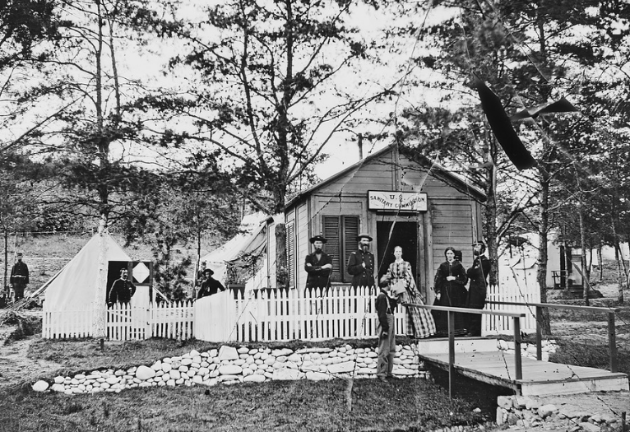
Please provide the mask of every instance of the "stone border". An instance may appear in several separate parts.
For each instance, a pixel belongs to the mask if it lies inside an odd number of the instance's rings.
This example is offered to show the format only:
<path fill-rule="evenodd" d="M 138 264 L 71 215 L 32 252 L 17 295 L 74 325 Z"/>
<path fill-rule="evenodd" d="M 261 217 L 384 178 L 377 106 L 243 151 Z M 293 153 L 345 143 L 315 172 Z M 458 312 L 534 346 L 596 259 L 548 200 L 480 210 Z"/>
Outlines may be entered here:
<path fill-rule="evenodd" d="M 581 430 L 595 432 L 606 430 L 615 430 L 621 427 L 621 420 L 611 415 L 590 414 L 585 412 L 568 409 L 560 409 L 552 404 L 541 405 L 538 399 L 532 397 L 518 396 L 498 396 L 497 401 L 497 408 L 496 423 L 500 425 L 519 426 L 527 429 L 542 426 L 546 423 L 559 421 L 565 424 L 570 430 L 575 431 Z"/>
<path fill-rule="evenodd" d="M 238 348 L 226 346 L 200 353 L 194 350 L 181 356 L 168 357 L 155 361 L 151 366 L 143 365 L 136 366 L 126 369 L 101 369 L 69 376 L 56 376 L 52 382 L 41 380 L 32 385 L 33 390 L 41 392 L 52 391 L 71 395 L 104 392 L 117 392 L 134 387 L 179 386 L 233 384 L 244 382 L 263 382 L 271 380 L 324 380 L 336 378 L 376 378 L 377 348 L 354 348 L 348 344 L 334 348 L 305 348 L 294 351 L 288 348 L 280 349 L 261 348 L 251 349 L 245 346 Z M 398 345 L 393 374 L 399 377 L 430 378 L 429 373 L 423 370 L 424 366 L 417 355 L 416 346 L 406 345 Z"/>

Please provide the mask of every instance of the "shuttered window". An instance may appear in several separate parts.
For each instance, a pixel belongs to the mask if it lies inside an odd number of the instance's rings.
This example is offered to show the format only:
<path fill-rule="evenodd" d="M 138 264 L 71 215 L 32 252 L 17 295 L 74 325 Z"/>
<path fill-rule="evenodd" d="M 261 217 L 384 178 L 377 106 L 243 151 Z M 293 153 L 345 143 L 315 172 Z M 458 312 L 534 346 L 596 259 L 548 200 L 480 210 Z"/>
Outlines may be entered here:
<path fill-rule="evenodd" d="M 322 216 L 323 235 L 328 240 L 324 247 L 325 252 L 332 256 L 333 270 L 330 281 L 347 283 L 351 282 L 352 276 L 347 273 L 346 265 L 348 261 L 350 253 L 358 249 L 358 243 L 356 238 L 359 233 L 359 217 L 355 216 Z"/>
<path fill-rule="evenodd" d="M 286 229 L 286 239 L 287 261 L 288 287 L 292 288 L 296 286 L 296 262 L 295 264 L 296 256 L 295 252 L 296 250 L 295 227 L 294 222 L 288 222 Z"/>

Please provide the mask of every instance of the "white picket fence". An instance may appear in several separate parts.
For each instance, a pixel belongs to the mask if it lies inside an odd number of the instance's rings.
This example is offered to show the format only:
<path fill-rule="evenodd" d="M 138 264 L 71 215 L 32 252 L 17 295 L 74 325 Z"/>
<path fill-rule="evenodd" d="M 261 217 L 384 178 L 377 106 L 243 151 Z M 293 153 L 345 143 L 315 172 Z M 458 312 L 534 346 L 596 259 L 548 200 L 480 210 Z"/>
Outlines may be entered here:
<path fill-rule="evenodd" d="M 147 307 L 140 307 L 123 304 L 116 304 L 108 307 L 106 311 L 107 339 L 120 341 L 146 339 L 153 337 L 160 337 L 187 340 L 194 337 L 193 321 L 194 321 L 192 300 L 185 302 L 159 303 L 152 303 Z M 95 307 L 86 310 L 62 311 L 44 311 L 42 337 L 50 339 L 91 337 L 94 333 L 94 325 Z"/>
<path fill-rule="evenodd" d="M 229 340 L 245 342 L 260 341 L 321 340 L 339 338 L 376 338 L 378 321 L 375 306 L 375 290 L 365 287 L 355 288 L 347 286 L 337 286 L 330 288 L 324 297 L 320 289 L 306 289 L 278 290 L 266 289 L 244 293 L 237 291 L 225 309 L 235 317 L 233 329 L 229 335 Z M 396 329 L 399 334 L 404 334 L 406 327 L 406 314 L 400 311 L 396 315 Z"/>
<path fill-rule="evenodd" d="M 57 339 L 78 338 L 91 337 L 93 334 L 93 323 L 95 312 L 92 308 L 85 310 L 48 311 L 44 309 L 43 313 L 42 332 L 42 338 L 49 339 Z"/>
<path fill-rule="evenodd" d="M 499 285 L 488 287 L 487 300 L 497 302 L 536 303 L 540 303 L 540 292 L 537 286 L 525 286 L 515 282 L 502 281 Z M 485 310 L 509 312 L 525 313 L 525 318 L 521 318 L 520 323 L 520 328 L 523 333 L 535 333 L 536 327 L 536 308 L 532 306 L 499 305 L 489 303 L 485 305 Z M 513 319 L 509 317 L 483 314 L 482 317 L 482 335 L 513 334 Z"/>
<path fill-rule="evenodd" d="M 134 340 L 158 337 L 186 340 L 194 337 L 201 340 L 250 342 L 304 340 L 321 340 L 339 338 L 372 338 L 377 336 L 378 319 L 375 308 L 376 293 L 373 288 L 362 287 L 334 286 L 324 296 L 320 289 L 265 289 L 253 291 L 232 290 L 197 301 L 151 304 L 146 307 L 132 307 L 128 305 L 114 305 L 107 309 L 107 337 L 111 340 Z M 43 338 L 75 338 L 92 336 L 95 308 L 87 310 L 54 312 L 44 311 Z M 487 300 L 527 303 L 540 301 L 539 290 L 531 288 L 527 289 L 517 283 L 504 283 L 497 287 L 489 287 Z M 511 318 L 488 315 L 482 315 L 482 335 L 511 334 L 513 322 Z M 487 304 L 485 310 L 524 312 L 527 316 L 519 322 L 523 332 L 531 333 L 535 331 L 535 307 Z M 396 318 L 397 334 L 405 334 L 407 315 L 400 306 Z"/>

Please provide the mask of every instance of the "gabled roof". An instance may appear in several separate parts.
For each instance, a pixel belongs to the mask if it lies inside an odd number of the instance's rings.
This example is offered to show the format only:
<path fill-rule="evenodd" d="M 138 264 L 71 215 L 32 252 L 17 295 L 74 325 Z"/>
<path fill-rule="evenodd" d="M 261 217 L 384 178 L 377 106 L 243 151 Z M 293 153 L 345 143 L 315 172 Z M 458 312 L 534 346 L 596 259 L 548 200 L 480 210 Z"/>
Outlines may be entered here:
<path fill-rule="evenodd" d="M 477 187 L 470 184 L 465 180 L 459 176 L 451 172 L 439 164 L 422 155 L 418 154 L 410 155 L 404 153 L 404 156 L 424 167 L 431 169 L 431 175 L 443 181 L 463 193 L 480 202 L 485 202 L 487 198 L 484 192 Z M 395 148 L 395 144 L 391 144 L 368 156 L 354 164 L 293 197 L 286 205 L 284 209 L 288 209 L 320 188 L 340 178 L 367 163 L 391 151 Z"/>

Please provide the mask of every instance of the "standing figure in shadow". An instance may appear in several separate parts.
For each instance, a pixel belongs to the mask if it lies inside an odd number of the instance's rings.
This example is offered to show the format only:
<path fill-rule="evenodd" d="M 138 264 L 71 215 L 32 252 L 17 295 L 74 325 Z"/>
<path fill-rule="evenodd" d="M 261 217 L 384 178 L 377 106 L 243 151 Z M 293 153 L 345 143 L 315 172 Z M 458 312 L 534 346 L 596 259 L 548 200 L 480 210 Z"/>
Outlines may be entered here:
<path fill-rule="evenodd" d="M 460 262 L 455 259 L 456 252 L 454 248 L 448 247 L 445 251 L 446 262 L 441 263 L 436 273 L 434 282 L 436 295 L 436 299 L 434 305 L 449 307 L 458 307 L 462 308 L 466 307 L 467 293 L 465 286 L 467 281 L 466 271 Z M 437 335 L 444 336 L 448 334 L 448 313 L 444 311 L 434 311 L 432 311 L 436 324 Z M 454 335 L 466 335 L 464 314 L 460 313 L 455 313 L 455 322 Z"/>
<path fill-rule="evenodd" d="M 402 259 L 402 247 L 396 246 L 394 250 L 395 261 L 390 264 L 387 272 L 381 279 L 382 282 L 386 281 L 390 287 L 390 292 L 397 297 L 398 303 L 403 304 L 424 304 L 421 298 L 421 295 L 417 288 L 412 272 L 412 268 L 410 263 Z M 436 330 L 434 321 L 432 316 L 428 309 L 407 306 L 407 335 L 417 338 L 426 338 L 435 334 Z"/>
<path fill-rule="evenodd" d="M 486 247 L 485 243 L 481 241 L 477 241 L 473 246 L 473 252 L 474 258 L 473 265 L 467 271 L 467 276 L 470 281 L 467 302 L 467 307 L 474 309 L 484 309 L 487 293 L 487 279 L 491 268 L 491 264 L 489 260 L 484 254 Z M 466 326 L 468 330 L 468 336 L 481 336 L 482 315 L 474 314 L 468 314 Z"/>

